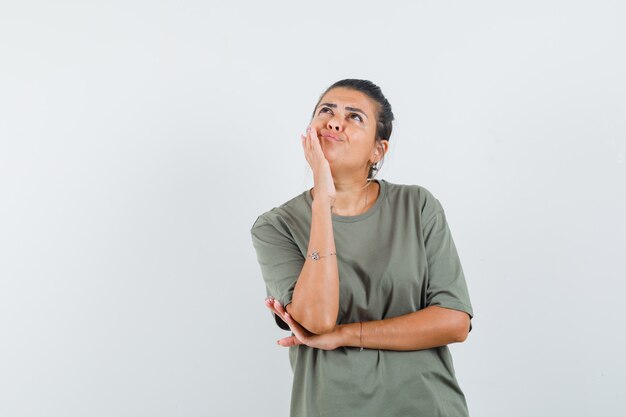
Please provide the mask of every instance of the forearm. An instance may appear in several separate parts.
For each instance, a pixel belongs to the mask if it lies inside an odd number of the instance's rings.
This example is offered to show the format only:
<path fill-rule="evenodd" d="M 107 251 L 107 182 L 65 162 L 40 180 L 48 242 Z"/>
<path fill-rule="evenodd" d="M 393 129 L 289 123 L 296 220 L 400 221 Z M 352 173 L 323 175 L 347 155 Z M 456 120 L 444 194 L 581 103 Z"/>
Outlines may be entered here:
<path fill-rule="evenodd" d="M 313 201 L 312 212 L 312 221 L 307 256 L 317 250 L 322 258 L 315 260 L 307 257 L 294 289 L 291 302 L 287 307 L 288 311 L 296 321 L 308 330 L 316 334 L 325 333 L 332 330 L 335 326 L 338 312 L 339 294 L 339 282 L 337 260 L 335 255 L 325 256 L 336 252 L 334 238 L 330 203 L 320 200 Z"/>
<path fill-rule="evenodd" d="M 469 331 L 469 316 L 464 312 L 435 306 L 431 306 L 424 309 L 404 315 L 383 320 L 363 322 L 361 336 L 361 323 L 354 323 L 337 326 L 341 336 L 341 346 L 362 347 L 366 348 L 405 351 L 426 349 L 464 341 Z"/>

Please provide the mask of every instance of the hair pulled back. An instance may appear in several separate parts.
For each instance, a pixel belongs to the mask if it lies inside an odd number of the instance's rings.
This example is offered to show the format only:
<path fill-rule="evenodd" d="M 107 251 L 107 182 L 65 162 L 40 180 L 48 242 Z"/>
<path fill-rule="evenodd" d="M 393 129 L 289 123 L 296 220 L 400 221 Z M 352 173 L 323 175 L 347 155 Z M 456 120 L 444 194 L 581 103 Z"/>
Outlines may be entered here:
<path fill-rule="evenodd" d="M 392 123 L 394 119 L 391 105 L 382 92 L 379 86 L 368 80 L 356 79 L 344 79 L 334 83 L 322 93 L 315 108 L 316 109 L 324 95 L 334 88 L 345 88 L 359 91 L 375 101 L 376 105 L 378 111 L 376 115 L 376 135 L 375 140 L 378 142 L 382 140 L 389 141 L 391 136 L 393 127 Z M 382 165 L 382 158 L 379 163 L 371 165 L 368 174 L 368 179 L 372 178 Z M 314 109 L 313 117 L 316 114 Z"/>

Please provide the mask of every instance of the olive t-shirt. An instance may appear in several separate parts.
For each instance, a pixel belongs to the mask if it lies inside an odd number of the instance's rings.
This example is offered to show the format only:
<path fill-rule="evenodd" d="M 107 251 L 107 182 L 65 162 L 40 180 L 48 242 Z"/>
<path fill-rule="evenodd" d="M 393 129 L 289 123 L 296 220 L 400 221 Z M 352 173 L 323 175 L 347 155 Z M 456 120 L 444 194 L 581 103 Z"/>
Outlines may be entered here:
<path fill-rule="evenodd" d="M 377 179 L 380 189 L 376 202 L 365 212 L 356 216 L 332 215 L 340 285 L 338 324 L 385 319 L 407 314 L 434 305 L 466 312 L 472 319 L 473 313 L 461 264 L 440 202 L 424 187 L 417 185 L 402 185 Z M 469 416 L 465 398 L 457 382 L 451 356 L 447 346 L 413 351 L 399 351 L 342 347 L 328 351 L 301 345 L 288 348 L 293 374 L 291 417 L 323 417 Z M 309 190 L 258 217 L 251 229 L 252 238 L 268 293 L 285 305 L 290 303 L 294 287 L 307 255 L 311 221 L 312 197 Z M 281 318 L 276 317 L 276 322 L 284 328 Z"/>

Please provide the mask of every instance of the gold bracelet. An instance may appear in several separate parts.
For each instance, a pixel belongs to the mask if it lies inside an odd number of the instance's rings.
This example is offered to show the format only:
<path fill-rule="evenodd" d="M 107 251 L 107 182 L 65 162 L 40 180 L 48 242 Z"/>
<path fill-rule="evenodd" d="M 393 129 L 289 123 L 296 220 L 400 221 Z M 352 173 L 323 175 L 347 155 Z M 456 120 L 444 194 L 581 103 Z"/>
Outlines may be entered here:
<path fill-rule="evenodd" d="M 363 351 L 363 344 L 362 340 L 363 332 L 363 322 L 361 322 L 360 325 L 361 330 L 360 333 L 360 351 Z"/>
<path fill-rule="evenodd" d="M 320 255 L 318 250 L 314 250 L 311 254 L 312 255 L 306 256 L 314 260 L 318 260 L 322 258 L 327 257 L 334 255 L 336 255 L 336 253 L 334 252 L 327 255 Z"/>

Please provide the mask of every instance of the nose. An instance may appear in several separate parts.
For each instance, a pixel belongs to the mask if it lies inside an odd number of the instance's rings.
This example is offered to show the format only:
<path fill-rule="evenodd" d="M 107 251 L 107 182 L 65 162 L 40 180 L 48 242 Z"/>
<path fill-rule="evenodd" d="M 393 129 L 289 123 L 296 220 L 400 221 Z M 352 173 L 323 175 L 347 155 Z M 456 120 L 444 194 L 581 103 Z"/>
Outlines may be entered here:
<path fill-rule="evenodd" d="M 341 119 L 337 116 L 333 116 L 328 122 L 326 127 L 330 130 L 335 131 L 342 131 L 343 127 Z"/>

